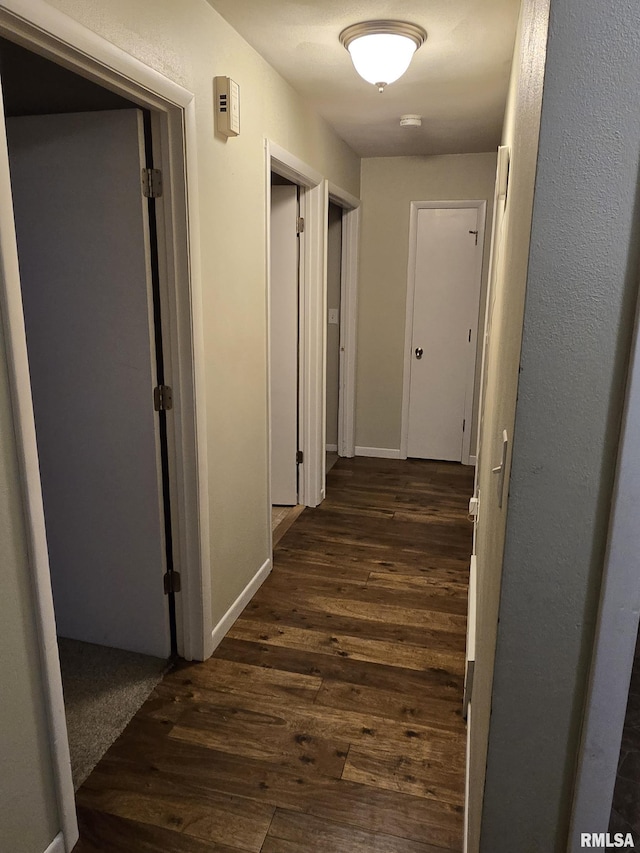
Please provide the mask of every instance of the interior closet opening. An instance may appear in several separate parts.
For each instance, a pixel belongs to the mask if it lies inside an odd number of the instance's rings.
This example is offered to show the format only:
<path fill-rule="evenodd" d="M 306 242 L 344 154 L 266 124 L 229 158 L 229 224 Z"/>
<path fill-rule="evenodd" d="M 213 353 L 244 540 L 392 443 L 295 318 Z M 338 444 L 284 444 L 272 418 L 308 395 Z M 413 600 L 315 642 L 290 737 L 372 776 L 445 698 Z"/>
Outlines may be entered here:
<path fill-rule="evenodd" d="M 155 200 L 143 195 L 143 172 L 154 166 L 150 116 L 134 103 L 14 43 L 0 39 L 0 66 L 24 315 L 50 565 L 74 784 L 77 788 L 161 678 L 176 647 L 166 411 L 155 412 L 153 390 L 164 385 Z"/>

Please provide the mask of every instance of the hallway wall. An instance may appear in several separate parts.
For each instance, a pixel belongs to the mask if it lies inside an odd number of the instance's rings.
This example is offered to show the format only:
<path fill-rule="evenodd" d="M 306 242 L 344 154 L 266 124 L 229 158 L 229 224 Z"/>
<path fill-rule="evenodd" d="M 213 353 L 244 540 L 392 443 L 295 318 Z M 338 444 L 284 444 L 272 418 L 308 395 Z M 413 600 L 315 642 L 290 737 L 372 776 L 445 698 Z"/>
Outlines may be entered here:
<path fill-rule="evenodd" d="M 203 297 L 212 555 L 212 606 L 215 625 L 268 557 L 270 519 L 267 504 L 265 217 L 264 138 L 270 138 L 355 196 L 359 194 L 359 159 L 283 79 L 204 0 L 136 0 L 112 0 L 106 8 L 103 0 L 52 0 L 51 4 L 196 94 L 202 252 Z M 215 135 L 213 120 L 213 78 L 217 75 L 231 76 L 240 85 L 241 135 L 227 140 Z"/>
<path fill-rule="evenodd" d="M 640 10 L 636 0 L 616 2 L 614 14 L 598 0 L 552 0 L 535 189 L 498 632 L 481 849 L 487 852 L 502 849 L 560 853 L 565 851 L 606 544 L 611 498 L 640 269 L 640 112 L 635 94 L 640 90 Z"/>
<path fill-rule="evenodd" d="M 196 107 L 202 267 L 212 560 L 212 612 L 215 625 L 269 556 L 270 508 L 267 504 L 265 157 L 264 138 L 268 137 L 321 172 L 336 185 L 357 196 L 359 192 L 359 159 L 266 62 L 203 0 L 110 0 L 53 0 L 50 4 L 196 94 Z M 3 544 L 3 594 L 0 600 L 0 682 L 12 688 L 3 693 L 2 724 L 2 758 L 9 771 L 0 778 L 0 848 L 15 853 L 38 853 L 46 849 L 60 828 L 51 770 L 51 755 L 45 718 L 37 637 L 34 624 L 20 481 L 6 377 L 6 354 L 0 348 L 0 532 Z M 232 76 L 241 86 L 241 136 L 227 142 L 215 135 L 213 121 L 213 77 L 219 75 Z"/>
<path fill-rule="evenodd" d="M 503 431 L 507 431 L 510 451 L 506 461 L 506 479 L 508 483 L 519 375 L 519 364 L 525 301 L 539 129 L 544 77 L 549 0 L 524 0 L 517 34 L 502 143 L 510 148 L 508 194 L 501 225 L 490 299 L 489 330 L 476 482 L 480 501 L 476 535 L 477 582 L 475 669 L 469 721 L 471 751 L 468 813 L 470 853 L 477 853 L 480 837 L 488 739 L 492 704 L 493 673 L 501 584 L 505 529 L 508 507 L 508 487 L 504 486 L 502 506 L 499 499 L 498 482 L 493 468 L 500 463 Z M 500 844 L 495 849 L 520 849 L 518 845 Z M 543 847 L 533 849 L 542 853 L 551 853 Z"/>
<path fill-rule="evenodd" d="M 362 161 L 361 180 L 362 215 L 361 252 L 358 305 L 358 342 L 356 408 L 356 446 L 396 450 L 400 449 L 403 381 L 410 207 L 411 201 L 487 199 L 487 206 L 480 316 L 482 322 L 489 257 L 490 228 L 492 219 L 496 161 L 496 153 L 416 157 L 369 158 Z M 474 419 L 470 446 L 475 447 L 477 429 Z M 477 374 L 481 367 L 477 358 Z M 479 389 L 476 381 L 476 398 Z"/>

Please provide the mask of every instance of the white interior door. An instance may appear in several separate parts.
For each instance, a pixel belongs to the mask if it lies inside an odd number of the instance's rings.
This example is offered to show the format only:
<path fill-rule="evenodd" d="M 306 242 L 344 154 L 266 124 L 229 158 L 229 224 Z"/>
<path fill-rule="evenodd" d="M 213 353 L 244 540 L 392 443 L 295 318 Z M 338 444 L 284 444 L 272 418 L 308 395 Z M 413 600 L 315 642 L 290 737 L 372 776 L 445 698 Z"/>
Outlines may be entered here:
<path fill-rule="evenodd" d="M 478 257 L 483 248 L 477 243 L 479 210 L 475 208 L 431 208 L 417 210 L 417 234 L 411 351 L 407 453 L 409 457 L 462 461 L 464 430 L 472 427 L 465 423 L 465 405 L 468 394 L 472 394 L 469 378 L 475 359 L 475 347 L 480 281 Z"/>
<path fill-rule="evenodd" d="M 141 112 L 130 110 L 8 119 L 7 125 L 13 198 L 30 370 L 57 628 L 60 636 L 166 657 L 170 654 L 170 625 L 163 583 L 165 560 L 157 416 L 154 411 L 155 362 L 146 200 L 141 191 L 144 142 Z"/>
<path fill-rule="evenodd" d="M 298 317 L 299 269 L 297 223 L 298 210 L 297 187 L 292 185 L 274 185 L 271 189 L 270 251 L 271 255 L 270 286 L 270 349 L 271 481 L 272 505 L 297 505 L 298 391 Z"/>

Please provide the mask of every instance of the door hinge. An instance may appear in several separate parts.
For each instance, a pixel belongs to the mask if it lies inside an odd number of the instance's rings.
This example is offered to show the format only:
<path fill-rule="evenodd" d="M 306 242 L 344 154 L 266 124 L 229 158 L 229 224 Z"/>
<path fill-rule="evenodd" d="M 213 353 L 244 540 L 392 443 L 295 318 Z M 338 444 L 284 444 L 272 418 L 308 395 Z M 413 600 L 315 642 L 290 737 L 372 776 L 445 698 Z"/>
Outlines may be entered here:
<path fill-rule="evenodd" d="M 466 423 L 466 419 L 463 419 L 463 422 L 462 431 L 465 432 Z"/>
<path fill-rule="evenodd" d="M 298 235 L 304 232 L 305 228 L 305 221 L 303 217 L 297 217 L 296 223 L 297 233 Z"/>
<path fill-rule="evenodd" d="M 478 230 L 469 230 L 469 234 L 475 235 L 475 244 L 477 247 L 478 243 Z"/>
<path fill-rule="evenodd" d="M 162 172 L 159 169 L 145 168 L 142 171 L 142 186 L 144 198 L 158 198 L 162 196 L 163 192 Z"/>
<path fill-rule="evenodd" d="M 172 387 L 164 385 L 159 385 L 154 390 L 154 407 L 155 411 L 165 411 L 173 409 Z"/>
<path fill-rule="evenodd" d="M 302 464 L 303 462 L 303 451 L 299 450 L 298 450 L 296 454 L 296 460 L 297 464 Z"/>
<path fill-rule="evenodd" d="M 164 576 L 164 594 L 177 593 L 181 591 L 181 577 L 179 572 L 175 571 L 167 571 Z"/>

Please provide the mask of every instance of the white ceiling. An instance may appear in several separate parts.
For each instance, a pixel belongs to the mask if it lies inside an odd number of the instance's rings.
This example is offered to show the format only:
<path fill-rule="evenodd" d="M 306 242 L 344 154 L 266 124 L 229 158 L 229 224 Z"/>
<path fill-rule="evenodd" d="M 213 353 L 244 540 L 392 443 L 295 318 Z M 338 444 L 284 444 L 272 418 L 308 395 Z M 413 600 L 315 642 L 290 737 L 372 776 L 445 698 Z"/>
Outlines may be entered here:
<path fill-rule="evenodd" d="M 493 151 L 499 143 L 520 0 L 353 0 L 207 0 L 277 71 L 326 118 L 357 154 L 364 157 L 478 152 Z M 372 19 L 401 19 L 421 25 L 428 33 L 427 42 L 417 51 L 407 74 L 380 94 L 356 74 L 349 55 L 339 42 L 339 33 L 349 24 Z M 399 117 L 410 112 L 424 116 L 422 128 L 400 128 Z"/>

